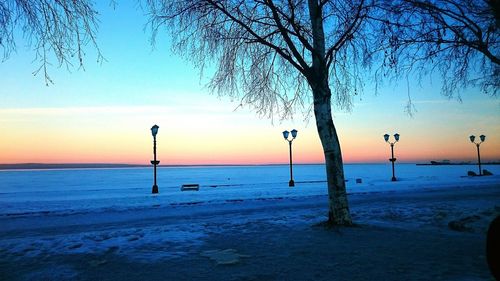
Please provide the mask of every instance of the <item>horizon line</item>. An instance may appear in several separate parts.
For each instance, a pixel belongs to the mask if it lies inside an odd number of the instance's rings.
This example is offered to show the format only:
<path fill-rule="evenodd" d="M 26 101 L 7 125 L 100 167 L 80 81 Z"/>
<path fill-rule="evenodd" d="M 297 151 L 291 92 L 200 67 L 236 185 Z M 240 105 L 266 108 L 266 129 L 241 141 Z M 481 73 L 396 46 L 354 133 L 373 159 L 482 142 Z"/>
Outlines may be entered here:
<path fill-rule="evenodd" d="M 151 167 L 151 164 L 120 163 L 54 163 L 32 162 L 26 162 L 24 163 L 0 163 L 0 170 L 17 169 L 47 169 L 54 168 L 52 169 L 63 168 L 122 168 L 147 167 Z M 226 164 L 222 163 L 220 164 L 168 164 L 158 165 L 158 167 L 203 167 L 232 166 L 274 166 L 289 165 L 289 163 L 248 163 Z M 348 162 L 343 165 L 350 165 L 357 164 L 361 165 L 380 164 L 389 164 L 385 162 Z M 417 161 L 399 162 L 402 164 L 430 164 L 432 160 L 427 161 Z M 467 164 L 476 165 L 478 162 L 470 161 L 456 161 L 451 164 Z M 325 162 L 316 162 L 314 163 L 294 163 L 294 165 L 325 165 Z M 481 164 L 486 164 L 490 163 L 496 164 L 500 163 L 500 161 L 489 161 Z"/>

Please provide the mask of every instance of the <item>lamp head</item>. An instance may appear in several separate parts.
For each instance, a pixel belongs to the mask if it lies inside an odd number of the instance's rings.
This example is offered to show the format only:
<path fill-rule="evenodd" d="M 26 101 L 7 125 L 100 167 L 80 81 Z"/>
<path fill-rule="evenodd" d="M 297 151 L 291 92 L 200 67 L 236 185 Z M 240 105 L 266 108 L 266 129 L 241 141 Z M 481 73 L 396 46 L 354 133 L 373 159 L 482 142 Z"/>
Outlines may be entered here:
<path fill-rule="evenodd" d="M 486 137 L 485 135 L 480 135 L 480 138 L 481 142 L 484 142 Z"/>
<path fill-rule="evenodd" d="M 151 128 L 151 131 L 154 138 L 156 135 L 157 135 L 159 126 L 155 125 Z"/>
<path fill-rule="evenodd" d="M 475 137 L 476 136 L 472 135 L 469 137 L 471 142 L 474 143 Z"/>
<path fill-rule="evenodd" d="M 387 143 L 389 139 L 389 134 L 385 134 L 384 137 L 384 139 Z"/>
<path fill-rule="evenodd" d="M 296 138 L 297 134 L 298 131 L 294 129 L 292 131 L 291 129 L 291 134 L 293 138 Z"/>
<path fill-rule="evenodd" d="M 281 133 L 283 133 L 283 137 L 286 139 L 288 139 L 289 133 L 290 132 L 286 130 Z"/>
<path fill-rule="evenodd" d="M 395 135 L 394 133 L 394 137 L 397 143 L 399 140 L 400 136 L 397 132 Z"/>

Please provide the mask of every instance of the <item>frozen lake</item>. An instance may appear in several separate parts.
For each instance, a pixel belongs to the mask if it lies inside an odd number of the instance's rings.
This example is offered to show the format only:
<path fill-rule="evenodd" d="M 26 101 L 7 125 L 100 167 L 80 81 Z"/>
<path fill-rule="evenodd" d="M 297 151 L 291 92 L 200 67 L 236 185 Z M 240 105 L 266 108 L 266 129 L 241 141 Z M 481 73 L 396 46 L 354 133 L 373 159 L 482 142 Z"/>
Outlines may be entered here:
<path fill-rule="evenodd" d="M 351 215 L 358 226 L 331 231 L 317 225 L 326 220 L 328 207 L 324 165 L 296 165 L 294 169 L 295 187 L 288 187 L 289 171 L 288 165 L 212 167 L 172 167 L 159 169 L 158 182 L 160 194 L 151 195 L 153 168 L 34 170 L 0 170 L 0 280 L 194 280 L 316 280 L 319 273 L 329 281 L 332 275 L 342 280 L 386 280 L 388 275 L 395 280 L 437 279 L 442 280 L 488 280 L 489 273 L 484 258 L 484 234 L 488 225 L 499 212 L 500 192 L 500 166 L 484 166 L 496 175 L 481 177 L 464 177 L 468 170 L 476 170 L 477 166 L 417 166 L 413 164 L 398 164 L 396 170 L 397 182 L 391 182 L 391 166 L 387 164 L 345 165 Z M 181 184 L 200 183 L 200 191 L 180 191 Z M 463 223 L 464 233 L 449 228 L 450 222 Z M 230 267 L 213 259 L 214 255 L 231 261 Z"/>
<path fill-rule="evenodd" d="M 0 171 L 0 215 L 15 215 L 54 212 L 82 212 L 106 209 L 121 209 L 182 204 L 207 204 L 219 202 L 273 198 L 315 196 L 327 194 L 325 169 L 324 165 L 294 165 L 295 188 L 288 187 L 289 173 L 289 165 L 272 165 L 268 166 L 230 166 L 164 167 L 158 169 L 159 195 L 151 195 L 153 168 L 80 169 L 40 170 L 8 170 Z M 469 170 L 477 171 L 477 165 L 429 166 L 417 166 L 413 164 L 397 164 L 396 169 L 397 182 L 391 182 L 391 164 L 349 164 L 344 166 L 348 192 L 353 193 L 390 191 L 457 186 L 465 186 L 496 183 L 500 184 L 500 165 L 487 165 L 482 167 L 492 172 L 495 176 L 483 177 L 464 177 Z M 191 183 L 200 184 L 200 191 L 180 192 L 180 185 Z M 361 179 L 363 183 L 356 183 L 356 179 Z"/>

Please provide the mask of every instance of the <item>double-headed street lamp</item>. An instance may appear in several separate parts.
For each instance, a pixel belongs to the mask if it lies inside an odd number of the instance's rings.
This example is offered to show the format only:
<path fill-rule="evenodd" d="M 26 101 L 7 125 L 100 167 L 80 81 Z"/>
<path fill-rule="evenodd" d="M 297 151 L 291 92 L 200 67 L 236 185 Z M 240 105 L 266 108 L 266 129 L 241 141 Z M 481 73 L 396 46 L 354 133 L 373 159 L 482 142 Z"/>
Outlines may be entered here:
<path fill-rule="evenodd" d="M 156 136 L 158 132 L 159 126 L 155 125 L 151 128 L 151 130 L 153 138 L 154 142 L 153 140 L 154 145 L 153 146 L 154 160 L 151 161 L 151 165 L 152 163 L 154 167 L 154 184 L 152 188 L 152 193 L 154 194 L 158 193 L 157 179 L 156 175 L 156 171 L 157 165 L 161 162 L 157 160 L 156 155 Z"/>
<path fill-rule="evenodd" d="M 390 142 L 389 139 L 390 135 L 389 134 L 385 134 L 384 136 L 384 140 L 391 145 L 391 157 L 388 161 L 392 162 L 392 181 L 396 181 L 395 172 L 395 167 L 394 167 L 396 159 L 394 156 L 394 144 L 399 141 L 399 139 L 400 135 L 398 133 L 394 134 L 394 136 L 395 141 L 394 142 Z"/>
<path fill-rule="evenodd" d="M 476 143 L 475 140 L 476 137 L 473 135 L 472 135 L 469 137 L 471 142 L 475 144 L 477 148 L 478 159 L 479 173 L 480 177 L 482 174 L 481 164 L 480 153 L 480 148 L 479 148 L 481 143 L 485 141 L 486 136 L 484 135 L 480 135 L 480 142 Z"/>
<path fill-rule="evenodd" d="M 292 132 L 287 131 L 283 131 L 283 136 L 286 141 L 288 141 L 289 145 L 290 166 L 290 177 L 289 186 L 292 187 L 294 186 L 293 174 L 292 163 L 292 143 L 295 138 L 296 138 L 297 134 L 297 130 L 294 129 L 290 131 Z M 292 139 L 290 139 L 288 138 L 290 133 L 291 133 Z"/>

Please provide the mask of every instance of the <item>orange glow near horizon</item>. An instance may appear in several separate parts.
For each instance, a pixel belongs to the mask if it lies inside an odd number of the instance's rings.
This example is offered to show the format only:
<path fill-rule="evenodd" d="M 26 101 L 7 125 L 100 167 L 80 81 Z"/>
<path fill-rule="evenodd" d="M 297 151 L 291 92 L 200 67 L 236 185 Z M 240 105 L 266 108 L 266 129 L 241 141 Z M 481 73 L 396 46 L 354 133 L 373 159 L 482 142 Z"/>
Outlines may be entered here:
<path fill-rule="evenodd" d="M 158 144 L 158 158 L 163 165 L 232 164 L 288 164 L 288 144 L 282 137 L 281 130 L 292 128 L 291 124 L 273 126 L 269 120 L 256 120 L 252 114 L 242 114 L 231 112 L 206 116 L 198 115 L 190 116 L 167 109 L 159 117 L 153 118 L 147 114 L 128 117 L 128 107 L 111 115 L 106 108 L 89 116 L 84 109 L 78 114 L 73 111 L 48 114 L 38 112 L 28 119 L 26 112 L 11 115 L 15 127 L 4 122 L 0 129 L 7 133 L 0 140 L 1 153 L 0 163 L 6 164 L 21 163 L 97 163 L 148 164 L 152 156 L 152 139 L 149 129 L 153 119 L 157 119 L 160 127 L 157 138 Z M 400 130 L 401 140 L 395 147 L 395 155 L 399 162 L 427 162 L 431 160 L 477 161 L 476 149 L 465 134 L 456 136 L 451 133 L 435 139 L 431 142 L 424 142 L 419 133 L 412 130 Z M 367 163 L 386 162 L 390 155 L 390 147 L 382 138 L 382 130 L 375 128 L 367 128 L 362 134 L 345 126 L 348 120 L 340 118 L 338 128 L 341 141 L 344 163 Z M 313 123 L 305 127 L 293 127 L 299 129 L 298 137 L 293 143 L 293 151 L 294 163 L 324 163 L 322 148 Z M 492 136 L 481 145 L 482 161 L 487 162 L 500 160 L 499 139 Z"/>
<path fill-rule="evenodd" d="M 1 164 L 30 163 L 105 163 L 128 164 L 148 164 L 152 157 L 151 147 L 142 147 L 141 151 L 131 151 L 129 147 L 105 147 L 98 150 L 94 149 L 93 145 L 86 145 L 77 144 L 65 146 L 51 145 L 46 147 L 26 149 L 22 155 L 17 155 L 15 150 L 7 148 L 8 152 L 2 153 Z M 158 157 L 162 165 L 244 164 L 288 164 L 288 147 L 287 143 L 282 143 L 280 148 L 272 147 L 265 149 L 255 149 L 243 151 L 246 147 L 224 149 L 213 147 L 195 149 L 184 147 L 184 151 L 179 146 L 175 149 L 162 147 L 169 144 L 158 143 Z M 405 146 L 400 143 L 395 146 L 395 155 L 399 163 L 410 162 L 427 162 L 431 160 L 442 160 L 446 159 L 457 162 L 464 161 L 477 162 L 476 148 L 472 145 L 462 146 L 458 149 L 461 153 L 451 154 L 443 150 L 439 153 L 428 151 L 407 150 Z M 365 150 L 348 147 L 343 147 L 343 163 L 385 163 L 390 156 L 390 150 L 388 145 L 378 145 L 378 152 L 370 149 Z M 320 145 L 314 149 L 307 149 L 297 144 L 301 140 L 297 139 L 293 147 L 293 159 L 296 164 L 324 163 Z M 481 147 L 481 157 L 483 162 L 498 161 L 500 154 L 485 143 Z"/>
<path fill-rule="evenodd" d="M 160 126 L 157 138 L 158 158 L 163 165 L 231 164 L 288 164 L 288 145 L 280 133 L 284 130 L 298 129 L 298 137 L 293 143 L 293 163 L 324 163 L 322 148 L 313 119 L 308 122 L 286 121 L 273 125 L 269 119 L 260 119 L 247 110 L 232 111 L 233 105 L 199 93 L 188 105 L 174 102 L 172 106 L 133 106 L 0 109 L 0 131 L 5 132 L 0 139 L 0 163 L 8 164 L 19 163 L 99 163 L 148 164 L 152 157 L 152 139 L 150 128 L 155 123 Z M 410 118 L 393 117 L 386 112 L 362 109 L 357 112 L 334 116 L 341 144 L 344 163 L 386 163 L 390 157 L 390 147 L 383 139 L 382 134 L 399 132 L 402 139 L 395 145 L 395 156 L 399 163 L 410 162 L 427 162 L 432 160 L 477 161 L 476 147 L 468 140 L 469 133 L 487 136 L 486 142 L 481 145 L 482 162 L 500 161 L 500 129 L 494 116 L 476 116 L 478 120 L 464 121 L 466 112 L 440 116 L 441 120 L 436 120 L 437 113 Z M 473 122 L 486 125 L 479 128 L 472 128 Z M 455 108 L 454 104 L 445 104 L 446 107 Z M 392 125 L 385 121 L 392 118 Z M 491 106 L 494 113 L 497 107 Z"/>

